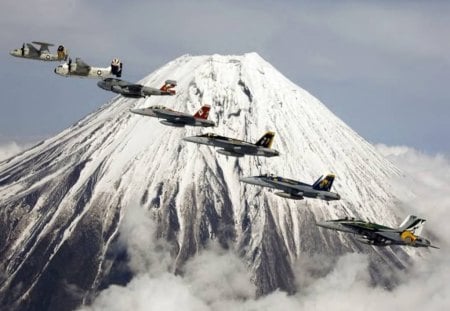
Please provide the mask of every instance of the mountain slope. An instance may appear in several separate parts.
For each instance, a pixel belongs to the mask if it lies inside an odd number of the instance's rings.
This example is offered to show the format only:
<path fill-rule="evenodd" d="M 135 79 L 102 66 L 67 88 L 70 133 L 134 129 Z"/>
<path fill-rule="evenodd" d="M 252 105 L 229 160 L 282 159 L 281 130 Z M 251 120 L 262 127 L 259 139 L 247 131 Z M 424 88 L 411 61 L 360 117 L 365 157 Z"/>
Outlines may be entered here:
<path fill-rule="evenodd" d="M 255 53 L 238 56 L 183 56 L 167 64 L 142 80 L 145 85 L 159 86 L 167 79 L 177 79 L 177 95 L 172 97 L 154 97 L 137 100 L 118 97 L 66 130 L 13 158 L 0 163 L 0 271 L 1 305 L 21 309 L 71 309 L 110 281 L 118 259 L 114 250 L 120 222 L 128 206 L 135 205 L 151 210 L 158 224 L 158 235 L 171 242 L 175 261 L 175 270 L 181 269 L 184 262 L 214 238 L 223 246 L 236 248 L 251 269 L 260 295 L 278 288 L 291 292 L 296 290 L 292 265 L 300 256 L 319 254 L 332 258 L 349 251 L 367 252 L 371 259 L 371 273 L 375 282 L 391 283 L 380 271 L 405 265 L 408 255 L 398 248 L 375 249 L 358 243 L 348 236 L 322 231 L 315 226 L 315 221 L 344 216 L 366 217 L 395 227 L 399 220 L 395 212 L 395 199 L 389 188 L 389 179 L 399 174 L 398 170 L 378 154 L 372 146 L 354 132 L 311 95 L 291 82 Z M 274 147 L 282 153 L 278 158 L 262 158 L 248 157 L 237 159 L 217 154 L 213 148 L 182 142 L 181 138 L 207 131 L 196 128 L 173 128 L 161 125 L 158 121 L 129 113 L 130 108 L 142 108 L 156 104 L 194 113 L 201 104 L 212 104 L 210 118 L 219 124 L 214 133 L 255 142 L 268 129 L 276 132 Z M 239 183 L 239 176 L 269 173 L 312 182 L 320 175 L 328 172 L 337 173 L 334 189 L 343 197 L 342 201 L 329 203 L 318 200 L 293 201 L 279 198 L 266 189 Z"/>

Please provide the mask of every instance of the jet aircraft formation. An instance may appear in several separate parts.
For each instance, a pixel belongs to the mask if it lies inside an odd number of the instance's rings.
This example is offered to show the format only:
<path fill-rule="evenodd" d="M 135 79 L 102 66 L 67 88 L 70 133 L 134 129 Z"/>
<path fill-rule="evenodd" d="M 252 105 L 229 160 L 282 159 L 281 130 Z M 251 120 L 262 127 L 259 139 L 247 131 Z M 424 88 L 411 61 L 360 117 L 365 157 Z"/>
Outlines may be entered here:
<path fill-rule="evenodd" d="M 97 83 L 98 87 L 128 98 L 144 98 L 150 96 L 172 96 L 176 94 L 175 88 L 178 83 L 174 80 L 166 80 L 163 86 L 159 89 L 129 82 L 121 79 L 123 67 L 122 62 L 115 57 L 109 67 L 92 67 L 79 58 L 76 58 L 74 63 L 69 56 L 68 51 L 63 45 L 59 45 L 56 54 L 52 54 L 49 49 L 54 44 L 34 41 L 30 43 L 24 43 L 21 48 L 15 49 L 9 53 L 13 56 L 26 59 L 49 61 L 67 61 L 53 69 L 56 74 L 66 77 L 80 77 L 101 79 Z M 315 224 L 323 228 L 350 233 L 360 236 L 357 240 L 363 243 L 375 246 L 399 245 L 417 247 L 430 247 L 437 248 L 428 240 L 420 236 L 425 220 L 410 214 L 398 228 L 393 228 L 370 222 L 348 218 L 318 222 Z M 311 185 L 303 182 L 273 175 L 266 174 L 258 176 L 241 177 L 240 182 L 280 190 L 274 194 L 285 199 L 301 200 L 308 198 L 332 201 L 341 199 L 340 194 L 330 191 L 336 176 L 332 174 L 321 177 Z M 207 145 L 219 148 L 217 152 L 223 155 L 234 157 L 254 156 L 275 157 L 280 155 L 279 151 L 272 149 L 275 133 L 268 131 L 255 143 L 209 133 L 182 138 L 188 142 Z M 204 105 L 193 115 L 183 112 L 176 111 L 160 105 L 155 105 L 147 108 L 135 109 L 130 109 L 131 113 L 143 116 L 161 119 L 161 124 L 173 127 L 183 127 L 187 126 L 202 127 L 215 127 L 216 123 L 208 119 L 211 105 Z"/>

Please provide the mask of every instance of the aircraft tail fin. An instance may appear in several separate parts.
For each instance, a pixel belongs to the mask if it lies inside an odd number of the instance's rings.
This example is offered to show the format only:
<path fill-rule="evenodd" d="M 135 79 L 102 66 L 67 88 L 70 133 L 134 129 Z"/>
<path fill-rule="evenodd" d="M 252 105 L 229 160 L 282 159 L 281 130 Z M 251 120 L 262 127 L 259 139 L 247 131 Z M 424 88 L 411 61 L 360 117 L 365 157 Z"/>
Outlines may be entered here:
<path fill-rule="evenodd" d="M 261 146 L 267 148 L 271 148 L 274 139 L 275 133 L 275 132 L 268 131 L 254 144 L 257 146 Z"/>
<path fill-rule="evenodd" d="M 63 45 L 59 45 L 57 51 L 58 60 L 64 60 L 66 61 L 68 57 L 68 51 Z"/>
<path fill-rule="evenodd" d="M 421 232 L 423 228 L 423 225 L 426 220 L 418 217 L 414 215 L 408 215 L 402 223 L 400 224 L 399 229 L 403 231 L 407 230 L 411 232 L 415 235 L 420 235 Z"/>
<path fill-rule="evenodd" d="M 123 64 L 118 58 L 114 58 L 111 63 L 111 73 L 117 77 L 120 78 L 122 74 Z"/>
<path fill-rule="evenodd" d="M 323 175 L 316 180 L 312 187 L 316 190 L 326 191 L 330 191 L 335 178 L 335 175 L 331 174 L 326 175 L 328 176 L 323 177 Z"/>
<path fill-rule="evenodd" d="M 164 85 L 160 88 L 161 91 L 169 93 L 169 94 L 174 95 L 176 94 L 176 91 L 172 89 L 177 85 L 177 82 L 173 80 L 166 80 Z"/>
<path fill-rule="evenodd" d="M 211 108 L 210 105 L 204 105 L 194 114 L 194 118 L 204 119 L 208 119 L 210 108 Z"/>

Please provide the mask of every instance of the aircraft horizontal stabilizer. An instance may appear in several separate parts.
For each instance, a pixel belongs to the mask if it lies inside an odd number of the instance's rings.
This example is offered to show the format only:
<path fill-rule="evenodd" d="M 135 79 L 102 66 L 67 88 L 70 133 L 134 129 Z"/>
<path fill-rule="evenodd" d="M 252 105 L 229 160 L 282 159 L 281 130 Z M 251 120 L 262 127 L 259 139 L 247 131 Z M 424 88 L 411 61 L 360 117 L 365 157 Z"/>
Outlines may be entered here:
<path fill-rule="evenodd" d="M 335 178 L 335 175 L 332 174 L 328 174 L 325 178 L 321 178 L 324 176 L 319 177 L 315 183 L 313 185 L 313 189 L 323 191 L 330 191 Z"/>
<path fill-rule="evenodd" d="M 194 114 L 194 118 L 203 119 L 208 119 L 210 108 L 211 108 L 210 105 L 204 105 Z"/>

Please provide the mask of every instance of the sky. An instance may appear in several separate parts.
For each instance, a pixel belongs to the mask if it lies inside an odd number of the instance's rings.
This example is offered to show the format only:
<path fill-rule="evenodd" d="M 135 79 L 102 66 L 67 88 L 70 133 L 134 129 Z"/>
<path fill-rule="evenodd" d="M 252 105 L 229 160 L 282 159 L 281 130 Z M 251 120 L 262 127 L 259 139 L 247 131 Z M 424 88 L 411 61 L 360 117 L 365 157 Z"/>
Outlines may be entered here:
<path fill-rule="evenodd" d="M 53 135 L 74 123 L 112 98 L 113 94 L 98 88 L 93 80 L 61 77 L 52 72 L 57 64 L 14 58 L 7 53 L 24 42 L 43 41 L 66 45 L 72 57 L 80 57 L 90 65 L 107 66 L 113 57 L 119 57 L 124 63 L 124 80 L 138 81 L 169 61 L 182 55 L 233 54 L 256 52 L 294 82 L 314 95 L 351 127 L 370 142 L 391 145 L 405 145 L 429 153 L 450 154 L 449 124 L 450 118 L 450 39 L 450 3 L 445 1 L 353 1 L 276 1 L 268 0 L 230 1 L 204 0 L 158 2 L 135 0 L 123 2 L 76 0 L 59 1 L 55 0 L 3 0 L 0 4 L 0 65 L 0 90 L 3 95 L 0 104 L 0 145 L 11 153 L 15 145 L 28 145 Z"/>

